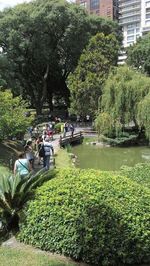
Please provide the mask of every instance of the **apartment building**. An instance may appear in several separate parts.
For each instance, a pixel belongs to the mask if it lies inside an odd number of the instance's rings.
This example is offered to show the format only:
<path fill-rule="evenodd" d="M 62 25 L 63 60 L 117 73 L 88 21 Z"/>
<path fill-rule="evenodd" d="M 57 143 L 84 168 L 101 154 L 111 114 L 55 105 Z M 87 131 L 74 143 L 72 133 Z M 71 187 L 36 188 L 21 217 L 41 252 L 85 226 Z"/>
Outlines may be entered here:
<path fill-rule="evenodd" d="M 137 39 L 144 34 L 150 31 L 150 0 L 119 0 L 119 23 L 122 27 L 123 31 L 123 47 L 127 47 L 131 45 L 136 42 Z"/>
<path fill-rule="evenodd" d="M 76 0 L 76 4 L 78 4 L 82 6 L 91 14 L 95 14 L 102 17 L 106 17 L 114 20 L 118 19 L 118 0 Z"/>

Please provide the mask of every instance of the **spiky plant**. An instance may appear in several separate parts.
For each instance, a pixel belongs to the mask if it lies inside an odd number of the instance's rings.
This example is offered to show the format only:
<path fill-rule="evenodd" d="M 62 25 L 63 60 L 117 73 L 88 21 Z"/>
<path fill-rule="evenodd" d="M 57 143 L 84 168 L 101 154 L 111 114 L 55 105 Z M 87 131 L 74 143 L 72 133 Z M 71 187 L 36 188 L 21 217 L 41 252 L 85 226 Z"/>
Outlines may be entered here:
<path fill-rule="evenodd" d="M 7 174 L 1 175 L 0 178 L 0 207 L 2 210 L 2 219 L 5 224 L 8 231 L 17 230 L 19 229 L 19 224 L 20 212 L 22 209 L 25 203 L 30 199 L 33 194 L 33 189 L 42 183 L 47 179 L 51 179 L 53 175 L 53 171 L 46 172 L 42 170 L 40 170 L 37 174 L 33 175 L 28 175 L 28 176 L 21 179 L 19 175 L 15 175 L 15 176 Z"/>

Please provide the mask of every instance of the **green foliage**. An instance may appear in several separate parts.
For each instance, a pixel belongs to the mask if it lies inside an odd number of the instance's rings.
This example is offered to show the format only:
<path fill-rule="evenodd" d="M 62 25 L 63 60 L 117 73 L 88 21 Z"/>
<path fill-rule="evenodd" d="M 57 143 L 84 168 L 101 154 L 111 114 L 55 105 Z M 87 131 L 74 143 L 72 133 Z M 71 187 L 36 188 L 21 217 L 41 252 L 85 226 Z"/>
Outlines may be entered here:
<path fill-rule="evenodd" d="M 125 176 L 126 176 L 142 185 L 144 185 L 146 187 L 150 188 L 150 165 L 149 163 L 145 164 L 147 163 L 138 163 L 140 164 L 136 164 L 134 167 L 130 167 L 124 166 L 121 168 L 121 172 L 120 173 Z"/>
<path fill-rule="evenodd" d="M 96 136 L 84 136 L 83 143 L 84 144 L 93 142 L 97 142 L 98 141 L 98 137 Z"/>
<path fill-rule="evenodd" d="M 150 75 L 150 34 L 147 34 L 137 40 L 136 44 L 135 44 L 131 46 L 127 49 L 127 63 L 137 69 Z"/>
<path fill-rule="evenodd" d="M 16 94 L 20 90 L 24 97 L 30 101 L 33 107 L 36 107 L 37 113 L 40 114 L 42 110 L 42 106 L 46 99 L 51 109 L 53 104 L 52 99 L 59 96 L 64 101 L 68 103 L 69 92 L 66 84 L 66 80 L 70 72 L 72 72 L 76 66 L 79 58 L 83 50 L 87 44 L 91 36 L 100 30 L 108 34 L 114 31 L 115 35 L 120 39 L 119 35 L 120 31 L 117 23 L 96 18 L 90 17 L 84 9 L 79 6 L 67 2 L 62 0 L 36 0 L 29 3 L 25 3 L 3 11 L 0 17 L 0 45 L 3 49 L 2 54 L 6 62 L 5 67 L 2 72 L 4 79 Z M 5 79 L 5 73 L 9 73 L 9 78 Z M 13 79 L 13 88 L 9 85 Z"/>
<path fill-rule="evenodd" d="M 30 202 L 26 210 L 26 218 L 21 226 L 21 231 L 19 235 L 20 240 L 46 250 L 65 254 L 75 259 L 81 259 L 86 262 L 95 265 L 122 265 L 123 263 L 138 264 L 149 261 L 150 257 L 150 252 L 149 248 L 150 244 L 149 222 L 150 216 L 149 210 L 150 196 L 149 190 L 140 186 L 139 184 L 125 177 L 116 176 L 112 173 L 92 170 L 85 170 L 69 169 L 67 170 L 61 170 L 57 172 L 56 178 L 46 183 L 41 187 L 37 189 L 35 199 Z"/>
<path fill-rule="evenodd" d="M 33 193 L 32 189 L 36 187 L 40 184 L 47 178 L 47 174 L 43 173 L 43 169 L 41 171 L 34 175 L 30 175 L 21 179 L 19 175 L 12 176 L 10 173 L 6 174 L 1 174 L 0 181 L 0 209 L 2 209 L 2 217 L 1 217 L 8 230 L 17 229 L 19 220 L 19 214 L 22 209 L 23 205 L 27 202 Z"/>
<path fill-rule="evenodd" d="M 149 94 L 145 96 L 143 100 L 141 100 L 138 106 L 138 119 L 140 127 L 144 127 L 145 128 L 145 132 L 148 139 L 150 140 L 150 92 Z"/>
<path fill-rule="evenodd" d="M 128 123 L 133 122 L 136 126 L 140 126 L 140 125 L 145 118 L 143 113 L 140 119 L 140 124 L 139 123 L 138 114 L 139 108 L 139 104 L 144 98 L 148 94 L 150 90 L 150 79 L 130 68 L 126 66 L 122 66 L 124 67 L 119 67 L 113 70 L 105 84 L 102 97 L 102 110 L 110 115 L 113 121 L 113 125 L 117 135 L 120 130 Z M 146 122 L 144 125 L 146 126 Z M 147 107 L 148 109 L 148 104 Z M 148 115 L 148 110 L 147 113 Z"/>
<path fill-rule="evenodd" d="M 113 127 L 112 120 L 111 116 L 107 113 L 103 113 L 105 112 L 98 114 L 98 115 L 95 120 L 95 126 L 99 136 L 102 134 L 106 135 L 111 132 Z"/>
<path fill-rule="evenodd" d="M 65 149 L 61 148 L 56 155 L 55 160 L 55 164 L 57 169 L 59 168 L 63 169 L 61 168 L 67 168 L 72 167 L 72 162 L 68 152 L 67 149 Z"/>
<path fill-rule="evenodd" d="M 9 136 L 16 136 L 20 133 L 23 133 L 31 123 L 31 122 L 33 119 L 33 117 L 27 117 L 25 116 L 26 110 L 26 103 L 20 98 L 22 97 L 15 97 L 14 99 L 12 93 L 8 90 L 6 91 L 0 91 L 0 118 L 1 116 L 0 123 L 0 139 L 3 139 Z"/>
<path fill-rule="evenodd" d="M 69 77 L 68 81 L 68 85 L 70 90 L 71 96 L 71 105 L 70 112 L 84 116 L 88 114 L 94 116 L 99 107 L 99 100 L 102 94 L 103 85 L 108 75 L 111 66 L 116 65 L 119 46 L 118 42 L 114 34 L 105 35 L 104 33 L 99 33 L 92 37 L 88 46 L 83 52 L 81 56 L 77 67 L 73 74 Z"/>
<path fill-rule="evenodd" d="M 137 141 L 138 135 L 133 135 L 123 136 L 123 133 L 122 136 L 120 136 L 116 138 L 107 137 L 103 135 L 99 136 L 101 137 L 101 141 L 105 142 L 110 145 L 113 146 L 129 146 L 137 144 Z"/>
<path fill-rule="evenodd" d="M 59 123 L 55 124 L 54 128 L 56 133 L 60 133 L 63 125 L 65 124 L 63 123 Z"/>

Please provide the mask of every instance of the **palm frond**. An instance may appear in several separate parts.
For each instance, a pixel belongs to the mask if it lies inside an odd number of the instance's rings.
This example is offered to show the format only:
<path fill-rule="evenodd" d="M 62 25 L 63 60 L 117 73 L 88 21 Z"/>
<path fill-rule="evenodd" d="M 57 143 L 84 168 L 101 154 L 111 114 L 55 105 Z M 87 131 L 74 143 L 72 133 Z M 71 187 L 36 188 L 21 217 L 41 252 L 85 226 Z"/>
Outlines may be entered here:
<path fill-rule="evenodd" d="M 11 208 L 8 202 L 6 201 L 5 196 L 1 190 L 0 191 L 0 208 L 4 210 L 9 210 L 7 211 L 11 212 Z"/>
<path fill-rule="evenodd" d="M 25 176 L 23 179 L 18 175 L 13 176 L 3 175 L 0 178 L 0 207 L 3 211 L 3 216 L 5 216 L 7 222 L 9 225 L 12 218 L 13 220 L 14 214 L 18 215 L 18 213 L 22 208 L 25 203 L 30 199 L 33 194 L 33 189 L 34 189 L 39 185 L 40 185 L 45 181 L 51 178 L 55 175 L 53 171 L 46 172 L 43 169 L 34 175 L 29 174 L 26 178 Z M 4 215 L 7 214 L 9 215 Z"/>

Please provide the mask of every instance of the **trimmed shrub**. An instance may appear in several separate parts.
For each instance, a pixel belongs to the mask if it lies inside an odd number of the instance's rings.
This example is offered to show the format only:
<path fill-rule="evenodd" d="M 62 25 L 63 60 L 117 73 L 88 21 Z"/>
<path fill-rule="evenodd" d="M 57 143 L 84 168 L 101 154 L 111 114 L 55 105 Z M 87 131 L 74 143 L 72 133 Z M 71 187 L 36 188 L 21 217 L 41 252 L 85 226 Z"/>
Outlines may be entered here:
<path fill-rule="evenodd" d="M 33 245 L 42 249 L 54 252 L 62 253 L 71 257 L 77 260 L 81 260 L 94 265 L 121 265 L 124 263 L 142 263 L 150 261 L 150 233 L 149 229 L 150 221 L 150 194 L 148 189 L 141 186 L 128 178 L 121 176 L 116 176 L 111 173 L 92 170 L 69 169 L 57 171 L 57 177 L 36 190 L 36 197 L 28 206 L 26 211 L 27 215 L 26 219 L 21 226 L 21 231 L 19 235 L 20 240 Z"/>
<path fill-rule="evenodd" d="M 124 136 L 116 138 L 109 138 L 102 135 L 101 138 L 102 141 L 107 143 L 112 146 L 127 146 L 136 145 L 137 143 L 137 137 L 139 136 L 135 135 L 131 135 L 127 137 L 128 136 Z"/>
<path fill-rule="evenodd" d="M 150 163 L 140 163 L 138 164 L 137 164 L 133 167 L 123 166 L 121 169 L 121 174 L 128 177 L 133 180 L 149 188 L 150 188 Z"/>

